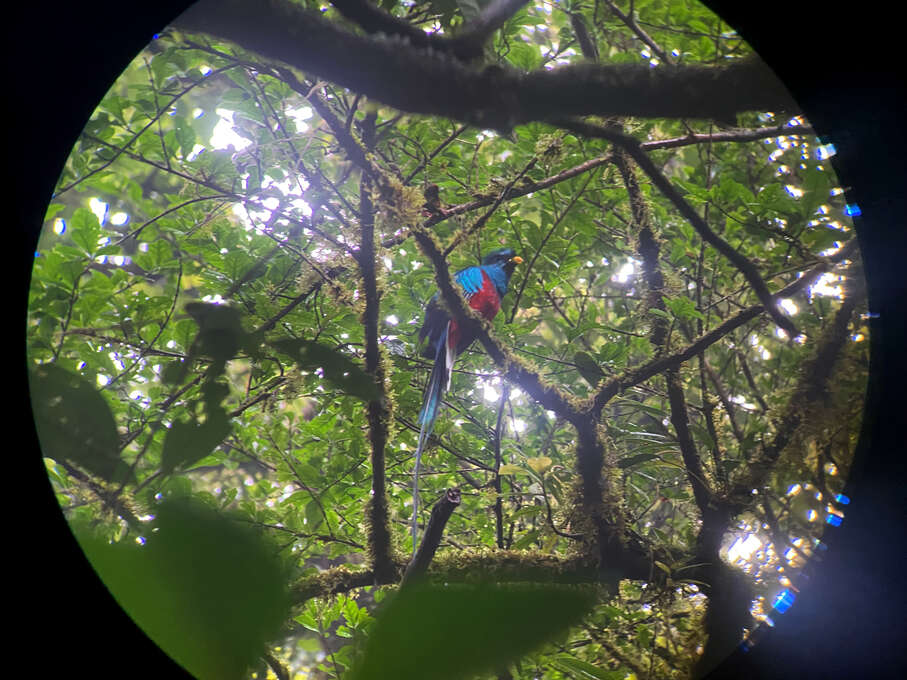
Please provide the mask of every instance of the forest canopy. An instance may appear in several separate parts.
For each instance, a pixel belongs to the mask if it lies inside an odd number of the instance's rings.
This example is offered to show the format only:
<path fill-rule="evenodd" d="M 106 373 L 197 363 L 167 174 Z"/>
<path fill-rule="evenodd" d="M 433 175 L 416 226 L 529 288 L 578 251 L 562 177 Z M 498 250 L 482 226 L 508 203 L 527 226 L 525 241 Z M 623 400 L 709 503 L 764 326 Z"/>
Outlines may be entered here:
<path fill-rule="evenodd" d="M 844 513 L 843 489 L 861 421 L 868 363 L 864 276 L 846 197 L 829 163 L 835 147 L 817 137 L 799 106 L 743 40 L 708 9 L 690 0 L 538 2 L 226 0 L 195 5 L 139 54 L 101 101 L 72 150 L 48 208 L 31 281 L 27 338 L 32 403 L 46 467 L 61 507 L 95 569 L 124 608 L 168 654 L 198 677 L 453 677 L 466 672 L 501 678 L 683 678 L 702 675 L 796 598 L 798 578 Z M 441 308 L 477 339 L 457 360 L 418 477 L 420 557 L 413 561 L 409 522 L 420 409 L 431 366 L 417 340 L 426 304 L 437 291 Z M 463 303 L 453 274 L 505 246 L 520 258 L 495 320 L 483 321 Z"/>

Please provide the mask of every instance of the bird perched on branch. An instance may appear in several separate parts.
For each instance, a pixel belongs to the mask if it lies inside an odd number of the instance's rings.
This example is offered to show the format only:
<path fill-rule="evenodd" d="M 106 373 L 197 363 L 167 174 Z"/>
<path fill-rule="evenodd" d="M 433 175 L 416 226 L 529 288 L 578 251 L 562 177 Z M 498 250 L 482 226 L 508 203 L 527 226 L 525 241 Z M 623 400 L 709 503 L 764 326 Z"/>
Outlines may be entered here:
<path fill-rule="evenodd" d="M 443 394 L 449 389 L 453 365 L 457 357 L 468 348 L 475 338 L 472 334 L 465 332 L 440 304 L 436 292 L 426 307 L 425 318 L 419 333 L 419 343 L 427 341 L 421 355 L 433 361 L 432 369 L 424 394 L 422 408 L 419 416 L 420 432 L 415 458 L 412 525 L 413 549 L 417 546 L 418 478 L 422 452 L 432 432 Z M 506 294 L 511 276 L 516 266 L 524 261 L 510 248 L 502 248 L 486 254 L 480 266 L 472 266 L 455 273 L 454 278 L 469 306 L 487 320 L 493 319 L 500 309 L 502 297 Z"/>

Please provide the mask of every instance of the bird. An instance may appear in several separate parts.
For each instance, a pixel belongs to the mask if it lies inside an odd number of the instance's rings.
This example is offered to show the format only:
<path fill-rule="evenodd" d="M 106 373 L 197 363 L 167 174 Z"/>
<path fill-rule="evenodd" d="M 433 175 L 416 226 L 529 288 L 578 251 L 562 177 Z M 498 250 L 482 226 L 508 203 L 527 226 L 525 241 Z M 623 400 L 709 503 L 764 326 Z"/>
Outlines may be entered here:
<path fill-rule="evenodd" d="M 457 357 L 465 351 L 476 337 L 463 330 L 441 305 L 436 291 L 427 305 L 423 324 L 419 332 L 419 342 L 423 347 L 420 355 L 433 361 L 431 373 L 425 388 L 421 410 L 419 416 L 420 431 L 415 458 L 413 490 L 412 536 L 414 553 L 417 545 L 418 480 L 422 453 L 431 434 L 438 414 L 443 394 L 449 389 L 453 365 Z M 513 249 L 504 247 L 487 253 L 479 266 L 472 266 L 456 272 L 454 278 L 469 306 L 487 320 L 492 320 L 500 310 L 502 297 L 506 294 L 511 276 L 517 265 L 524 261 Z"/>

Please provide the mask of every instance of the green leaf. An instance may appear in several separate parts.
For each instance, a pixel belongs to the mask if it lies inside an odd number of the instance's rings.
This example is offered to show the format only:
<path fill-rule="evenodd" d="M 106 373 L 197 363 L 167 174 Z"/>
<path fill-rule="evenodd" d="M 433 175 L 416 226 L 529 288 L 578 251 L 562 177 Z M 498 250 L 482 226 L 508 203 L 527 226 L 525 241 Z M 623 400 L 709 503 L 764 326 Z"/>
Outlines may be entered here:
<path fill-rule="evenodd" d="M 509 464 L 505 464 L 500 466 L 498 473 L 500 475 L 504 475 L 525 474 L 526 470 L 519 465 Z"/>
<path fill-rule="evenodd" d="M 393 679 L 438 680 L 468 676 L 502 666 L 525 654 L 580 620 L 595 602 L 590 591 L 550 586 L 494 585 L 490 584 L 437 586 L 413 583 L 388 599 L 367 641 L 364 655 L 353 672 L 352 680 Z"/>
<path fill-rule="evenodd" d="M 541 456 L 539 457 L 531 457 L 527 458 L 527 463 L 531 469 L 539 475 L 541 475 L 550 468 L 553 462 L 552 458 L 545 456 Z"/>
<path fill-rule="evenodd" d="M 271 342 L 270 345 L 279 351 L 291 357 L 301 369 L 311 371 L 322 369 L 326 380 L 346 393 L 367 401 L 380 399 L 380 393 L 372 377 L 357 365 L 353 360 L 334 349 L 313 341 L 301 339 L 285 339 Z"/>
<path fill-rule="evenodd" d="M 657 458 L 660 457 L 656 454 L 648 453 L 643 453 L 621 459 L 617 462 L 618 467 L 622 469 L 626 469 Z"/>
<path fill-rule="evenodd" d="M 250 336 L 242 327 L 239 311 L 227 305 L 222 305 L 192 302 L 186 305 L 185 310 L 197 324 L 198 332 L 190 347 L 189 353 L 190 357 L 207 357 L 213 360 L 207 372 L 208 379 L 213 379 L 224 372 L 226 362 L 235 357 L 241 347 L 249 344 Z M 178 377 L 178 372 L 173 368 L 173 374 L 168 375 L 168 378 Z"/>
<path fill-rule="evenodd" d="M 512 548 L 514 550 L 521 550 L 528 549 L 539 540 L 539 531 L 534 529 L 527 532 L 514 541 Z"/>
<path fill-rule="evenodd" d="M 178 468 L 189 466 L 205 457 L 230 434 L 231 426 L 226 413 L 222 408 L 216 407 L 209 410 L 205 423 L 191 422 L 173 422 L 165 437 L 161 457 L 161 470 L 168 475 Z"/>
<path fill-rule="evenodd" d="M 45 456 L 58 461 L 66 461 L 77 465 L 109 482 L 122 482 L 131 479 L 131 471 L 118 455 L 119 445 L 115 421 L 108 405 L 95 386 L 80 376 L 69 372 L 54 364 L 45 364 L 33 368 L 30 373 L 30 388 L 32 404 L 39 440 Z"/>
<path fill-rule="evenodd" d="M 637 639 L 640 645 L 644 648 L 648 648 L 652 641 L 653 634 L 650 627 L 644 624 L 637 624 Z"/>
<path fill-rule="evenodd" d="M 112 544 L 82 528 L 76 532 L 79 542 L 97 572 L 117 601 L 158 646 L 196 677 L 229 680 L 246 677 L 246 670 L 264 652 L 266 643 L 278 635 L 291 610 L 286 585 L 289 576 L 275 556 L 277 551 L 246 525 L 231 520 L 203 506 L 181 501 L 166 501 L 153 509 L 156 519 L 146 532 L 144 546 L 131 540 Z"/>
<path fill-rule="evenodd" d="M 86 254 L 93 254 L 98 247 L 98 243 L 100 236 L 100 225 L 96 215 L 86 208 L 80 207 L 75 210 L 73 215 L 69 222 L 69 228 L 68 232 L 73 242 Z"/>
<path fill-rule="evenodd" d="M 315 530 L 320 526 L 324 519 L 324 515 L 321 508 L 318 503 L 313 500 L 306 505 L 305 510 L 306 528 L 311 531 Z"/>
<path fill-rule="evenodd" d="M 586 662 L 566 654 L 560 654 L 554 660 L 554 665 L 571 676 L 580 680 L 623 680 L 626 674 L 624 671 L 614 671 L 606 669 L 602 669 Z"/>
<path fill-rule="evenodd" d="M 595 358 L 585 351 L 577 351 L 574 355 L 573 359 L 582 377 L 593 387 L 597 386 L 604 376 Z"/>
<path fill-rule="evenodd" d="M 681 296 L 673 298 L 668 298 L 663 296 L 662 299 L 667 307 L 675 317 L 685 320 L 698 319 L 704 320 L 704 315 L 697 309 L 694 301 L 685 296 Z"/>
<path fill-rule="evenodd" d="M 45 213 L 45 217 L 44 218 L 45 222 L 49 221 L 55 218 L 58 213 L 65 209 L 65 205 L 57 203 L 51 203 L 48 207 Z"/>
<path fill-rule="evenodd" d="M 460 10 L 462 15 L 467 22 L 473 21 L 475 19 L 481 14 L 482 7 L 488 3 L 481 0 L 456 0 L 456 3 Z"/>

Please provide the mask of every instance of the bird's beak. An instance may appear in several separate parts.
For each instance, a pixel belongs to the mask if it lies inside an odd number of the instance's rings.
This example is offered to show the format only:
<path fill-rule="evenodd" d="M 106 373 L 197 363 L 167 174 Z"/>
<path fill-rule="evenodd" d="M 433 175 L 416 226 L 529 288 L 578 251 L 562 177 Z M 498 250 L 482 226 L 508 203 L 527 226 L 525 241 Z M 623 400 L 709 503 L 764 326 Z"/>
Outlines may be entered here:
<path fill-rule="evenodd" d="M 515 256 L 511 258 L 510 262 L 512 262 L 516 264 L 520 264 L 523 263 L 523 259 L 519 256 Z"/>

